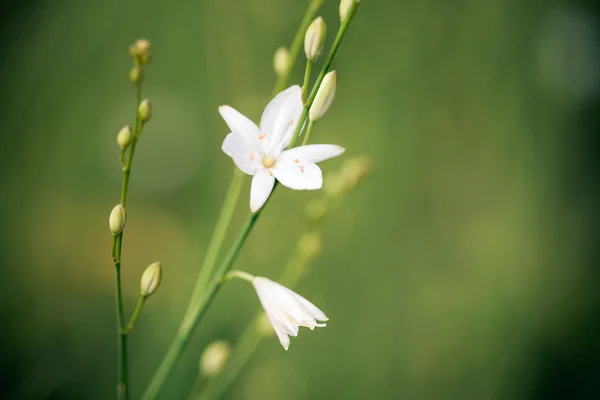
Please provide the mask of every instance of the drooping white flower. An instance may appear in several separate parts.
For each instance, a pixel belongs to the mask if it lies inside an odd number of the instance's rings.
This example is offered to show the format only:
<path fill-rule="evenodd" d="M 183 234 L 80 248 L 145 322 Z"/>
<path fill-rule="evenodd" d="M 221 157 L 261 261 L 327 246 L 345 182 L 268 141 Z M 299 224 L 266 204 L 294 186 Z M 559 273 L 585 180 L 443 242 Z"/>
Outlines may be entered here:
<path fill-rule="evenodd" d="M 268 104 L 263 113 L 259 128 L 249 119 L 230 106 L 219 106 L 219 112 L 232 131 L 224 140 L 222 150 L 231 157 L 238 168 L 248 175 L 253 175 L 250 199 L 251 210 L 255 212 L 261 208 L 269 197 L 276 179 L 286 187 L 296 190 L 313 190 L 322 188 L 322 173 L 316 163 L 340 155 L 345 149 L 337 145 L 321 144 L 296 147 L 289 150 L 285 150 L 290 143 L 303 108 L 301 97 L 301 88 L 296 85 L 281 92 Z"/>
<path fill-rule="evenodd" d="M 289 336 L 297 336 L 299 326 L 305 326 L 312 330 L 316 327 L 324 327 L 327 325 L 316 321 L 328 321 L 327 317 L 322 311 L 309 301 L 291 290 L 275 282 L 263 277 L 257 277 L 252 281 L 262 306 L 284 349 L 288 349 L 290 342 Z"/>

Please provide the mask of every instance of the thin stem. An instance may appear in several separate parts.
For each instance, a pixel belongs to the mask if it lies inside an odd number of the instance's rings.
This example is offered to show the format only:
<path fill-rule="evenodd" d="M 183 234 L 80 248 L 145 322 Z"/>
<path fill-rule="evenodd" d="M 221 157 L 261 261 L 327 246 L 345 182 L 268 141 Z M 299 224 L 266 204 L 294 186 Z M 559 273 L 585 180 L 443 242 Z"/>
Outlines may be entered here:
<path fill-rule="evenodd" d="M 302 100 L 303 104 L 306 104 L 307 100 L 307 93 L 310 76 L 313 64 L 313 60 L 307 59 L 304 78 L 302 89 Z"/>
<path fill-rule="evenodd" d="M 295 36 L 291 45 L 289 55 L 290 55 L 288 67 L 280 76 L 274 90 L 276 94 L 283 90 L 288 80 L 296 60 L 298 54 L 303 43 L 305 34 L 308 27 L 314 18 L 316 13 L 323 3 L 324 0 L 312 0 L 302 20 L 300 27 Z"/>
<path fill-rule="evenodd" d="M 252 283 L 255 278 L 255 276 L 251 274 L 244 271 L 238 270 L 233 270 L 224 275 L 221 282 L 222 283 L 224 283 L 232 279 L 237 278 L 244 280 L 248 282 Z"/>
<path fill-rule="evenodd" d="M 314 125 L 316 121 L 312 120 L 309 120 L 309 121 L 305 134 L 302 144 L 302 146 L 306 145 L 309 141 L 312 131 Z"/>
<path fill-rule="evenodd" d="M 194 330 L 205 313 L 221 286 L 222 277 L 228 272 L 240 251 L 248 236 L 265 206 L 258 211 L 250 215 L 246 223 L 240 232 L 235 242 L 224 260 L 219 267 L 214 277 L 206 290 L 206 294 L 202 300 L 193 306 L 191 313 L 186 314 L 175 339 L 171 345 L 166 355 L 151 381 L 143 397 L 144 400 L 155 399 L 174 366 L 182 354 Z"/>
<path fill-rule="evenodd" d="M 132 316 L 131 317 L 127 325 L 123 330 L 124 335 L 125 334 L 129 334 L 132 330 L 138 318 L 145 303 L 146 297 L 144 296 L 140 296 L 140 298 Z"/>
<path fill-rule="evenodd" d="M 129 397 L 128 372 L 127 347 L 127 336 L 124 332 L 124 327 L 123 304 L 121 282 L 121 256 L 123 236 L 123 231 L 113 239 L 112 253 L 116 274 L 115 278 L 116 282 L 116 303 L 118 346 L 117 354 L 118 360 L 118 371 L 117 398 L 120 400 L 127 400 Z M 141 88 L 138 84 L 136 87 L 136 118 L 131 148 L 127 162 L 123 171 L 123 178 L 120 202 L 124 208 L 126 205 L 131 169 L 138 139 L 142 129 L 142 125 L 137 110 L 141 101 Z"/>

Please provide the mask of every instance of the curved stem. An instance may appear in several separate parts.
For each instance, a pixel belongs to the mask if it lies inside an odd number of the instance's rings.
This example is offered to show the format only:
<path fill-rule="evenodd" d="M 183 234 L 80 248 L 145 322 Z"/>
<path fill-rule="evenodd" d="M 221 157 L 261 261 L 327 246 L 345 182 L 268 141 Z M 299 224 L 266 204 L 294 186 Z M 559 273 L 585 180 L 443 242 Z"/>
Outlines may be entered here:
<path fill-rule="evenodd" d="M 138 318 L 145 303 L 146 297 L 144 296 L 140 296 L 140 298 L 132 316 L 131 317 L 127 325 L 123 330 L 124 335 L 125 334 L 129 334 L 132 330 Z"/>

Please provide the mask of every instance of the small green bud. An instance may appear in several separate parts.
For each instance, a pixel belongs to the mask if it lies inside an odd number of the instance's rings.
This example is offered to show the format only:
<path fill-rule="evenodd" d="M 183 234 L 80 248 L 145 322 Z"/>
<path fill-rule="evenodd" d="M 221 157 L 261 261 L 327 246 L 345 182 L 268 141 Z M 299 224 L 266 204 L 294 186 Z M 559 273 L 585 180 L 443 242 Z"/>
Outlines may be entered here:
<path fill-rule="evenodd" d="M 148 266 L 142 275 L 140 283 L 140 294 L 144 297 L 148 297 L 155 293 L 159 286 L 161 282 L 162 276 L 162 270 L 160 262 L 157 261 Z"/>
<path fill-rule="evenodd" d="M 201 356 L 199 365 L 200 369 L 200 375 L 207 377 L 214 377 L 219 374 L 228 359 L 231 352 L 231 346 L 226 341 L 218 340 L 209 344 L 205 349 Z"/>
<path fill-rule="evenodd" d="M 309 218 L 313 221 L 317 222 L 321 220 L 324 216 L 326 212 L 327 208 L 325 200 L 320 199 L 316 199 L 309 202 L 306 207 L 306 213 Z"/>
<path fill-rule="evenodd" d="M 126 218 L 125 208 L 121 204 L 117 204 L 112 210 L 109 217 L 109 225 L 112 235 L 116 236 L 120 234 L 123 230 L 125 226 Z"/>
<path fill-rule="evenodd" d="M 307 233 L 302 236 L 299 242 L 298 247 L 299 253 L 303 260 L 307 261 L 311 261 L 318 256 L 321 251 L 322 246 L 322 242 L 321 235 L 317 232 L 313 232 L 311 233 Z"/>
<path fill-rule="evenodd" d="M 309 118 L 311 121 L 315 121 L 321 118 L 328 110 L 335 96 L 337 84 L 337 75 L 336 71 L 332 71 L 326 74 L 318 90 L 309 112 Z"/>
<path fill-rule="evenodd" d="M 142 68 L 138 66 L 134 66 L 130 71 L 130 81 L 136 85 L 140 85 L 143 80 L 144 76 L 143 70 Z"/>
<path fill-rule="evenodd" d="M 276 51 L 274 55 L 273 64 L 274 69 L 277 75 L 281 75 L 286 72 L 289 67 L 290 57 L 288 49 L 284 47 L 279 47 Z"/>
<path fill-rule="evenodd" d="M 308 60 L 314 61 L 322 51 L 326 35 L 326 25 L 324 20 L 322 17 L 318 17 L 311 23 L 306 32 L 304 44 L 306 56 Z"/>
<path fill-rule="evenodd" d="M 126 125 L 118 132 L 117 138 L 117 142 L 122 151 L 126 150 L 129 146 L 132 140 L 132 135 L 133 135 L 131 127 L 132 126 Z"/>
<path fill-rule="evenodd" d="M 142 100 L 138 108 L 138 115 L 143 124 L 147 122 L 151 119 L 152 115 L 152 106 L 149 100 L 147 99 L 143 99 L 145 100 Z"/>
<path fill-rule="evenodd" d="M 353 5 L 360 2 L 360 0 L 341 0 L 340 2 L 339 11 L 340 19 L 343 23 L 346 20 Z"/>
<path fill-rule="evenodd" d="M 134 44 L 130 46 L 129 50 L 129 54 L 133 57 L 136 65 L 138 66 L 142 66 L 149 63 L 152 58 L 150 51 L 150 42 L 145 39 L 138 39 Z"/>

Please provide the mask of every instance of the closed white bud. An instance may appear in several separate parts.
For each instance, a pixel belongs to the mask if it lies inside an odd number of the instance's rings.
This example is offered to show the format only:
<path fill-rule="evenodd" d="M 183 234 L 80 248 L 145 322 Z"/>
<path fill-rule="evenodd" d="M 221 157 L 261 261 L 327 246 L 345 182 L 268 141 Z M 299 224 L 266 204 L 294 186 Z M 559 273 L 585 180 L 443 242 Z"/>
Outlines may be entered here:
<path fill-rule="evenodd" d="M 121 204 L 117 204 L 112 210 L 109 217 L 109 225 L 112 235 L 116 236 L 120 234 L 123 230 L 125 225 L 126 218 L 125 209 Z"/>
<path fill-rule="evenodd" d="M 143 297 L 147 297 L 155 293 L 159 286 L 161 282 L 162 278 L 162 270 L 160 262 L 157 261 L 148 266 L 142 275 L 140 283 L 140 293 Z"/>
<path fill-rule="evenodd" d="M 360 0 L 341 0 L 340 2 L 339 11 L 340 19 L 343 23 L 346 20 L 353 5 L 360 2 Z"/>
<path fill-rule="evenodd" d="M 284 47 L 279 47 L 276 51 L 274 55 L 273 64 L 274 69 L 277 75 L 281 75 L 287 71 L 289 67 L 290 61 L 290 57 L 288 49 Z"/>
<path fill-rule="evenodd" d="M 117 142 L 122 151 L 126 150 L 129 146 L 132 140 L 132 130 L 130 126 L 126 124 L 118 133 L 117 138 Z"/>
<path fill-rule="evenodd" d="M 305 51 L 307 59 L 314 61 L 322 51 L 326 35 L 326 25 L 324 20 L 322 17 L 318 17 L 311 23 L 306 32 L 304 46 L 305 44 Z"/>
<path fill-rule="evenodd" d="M 315 121 L 321 118 L 326 113 L 334 99 L 337 85 L 337 75 L 336 71 L 332 71 L 326 74 L 318 90 L 309 112 L 309 118 L 311 121 Z"/>
<path fill-rule="evenodd" d="M 138 108 L 138 115 L 143 124 L 149 121 L 152 116 L 152 106 L 149 100 L 147 99 L 143 99 L 145 100 L 142 100 Z"/>
<path fill-rule="evenodd" d="M 208 377 L 214 377 L 219 374 L 230 355 L 231 351 L 231 346 L 225 341 L 221 340 L 217 340 L 208 345 L 202 354 L 200 361 L 200 375 Z"/>

